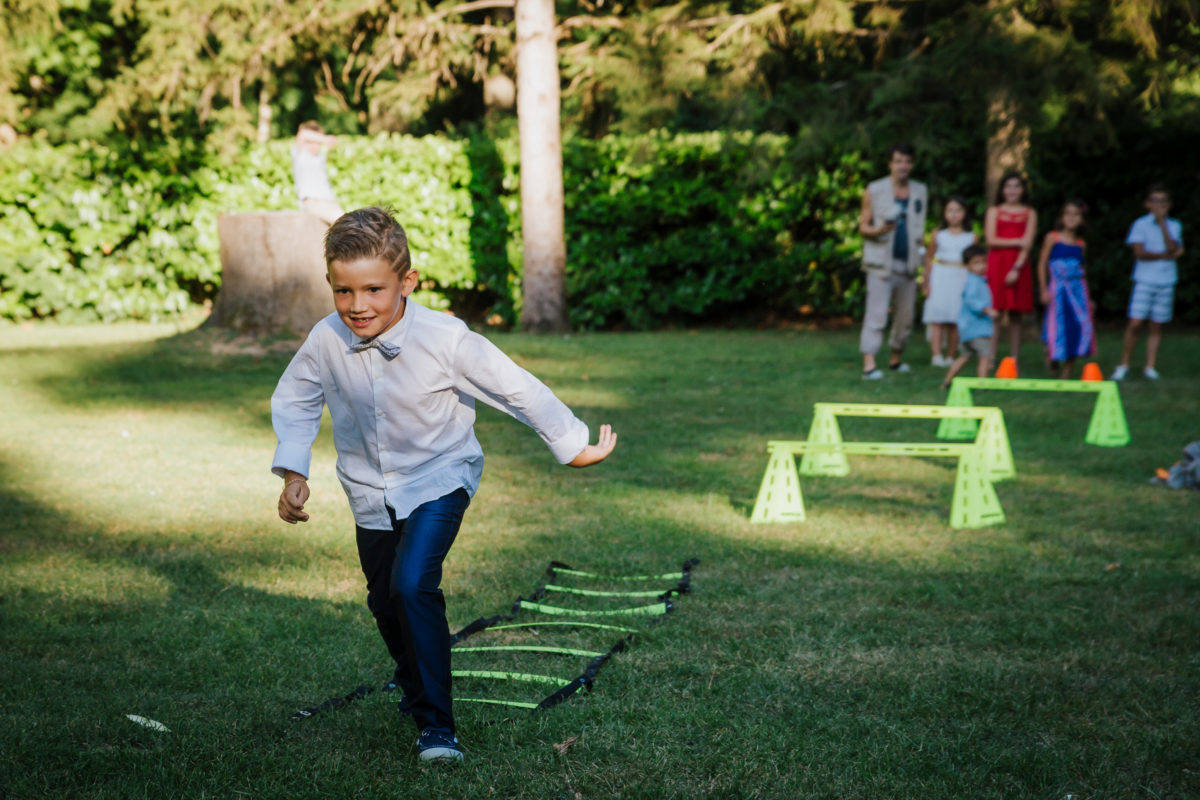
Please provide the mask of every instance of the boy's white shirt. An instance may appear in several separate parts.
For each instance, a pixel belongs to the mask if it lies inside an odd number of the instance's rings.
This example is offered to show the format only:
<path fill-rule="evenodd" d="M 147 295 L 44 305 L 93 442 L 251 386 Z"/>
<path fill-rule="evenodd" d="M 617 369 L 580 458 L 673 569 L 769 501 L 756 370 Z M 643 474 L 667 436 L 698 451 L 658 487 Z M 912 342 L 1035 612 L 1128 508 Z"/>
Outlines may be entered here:
<path fill-rule="evenodd" d="M 560 463 L 567 464 L 588 447 L 589 429 L 543 383 L 458 319 L 420 306 L 409 298 L 402 320 L 378 338 L 401 347 L 399 355 L 389 362 L 376 347 L 353 353 L 349 346 L 361 340 L 333 313 L 315 326 L 279 380 L 271 401 L 273 427 L 278 439 L 272 471 L 281 476 L 288 470 L 309 476 L 311 448 L 318 432 L 323 405 L 331 410 L 338 473 L 357 524 L 368 529 L 391 529 L 387 506 L 393 509 L 397 519 L 404 519 L 419 505 L 463 487 L 473 496 L 482 477 L 483 453 L 473 431 L 476 398 L 533 427 Z"/>
<path fill-rule="evenodd" d="M 295 142 L 291 149 L 294 182 L 297 195 L 301 203 L 307 199 L 336 199 L 328 176 L 326 152 L 323 147 L 317 154 L 312 154 Z"/>
<path fill-rule="evenodd" d="M 1126 240 L 1128 246 L 1139 242 L 1148 253 L 1164 253 L 1167 249 L 1161 226 L 1152 213 L 1137 219 L 1132 225 Z M 1145 261 L 1136 260 L 1132 280 L 1150 285 L 1163 286 L 1175 285 L 1177 281 L 1177 263 L 1174 259 Z M 1166 221 L 1171 238 L 1178 244 L 1182 245 L 1182 224 L 1176 219 L 1169 217 Z"/>

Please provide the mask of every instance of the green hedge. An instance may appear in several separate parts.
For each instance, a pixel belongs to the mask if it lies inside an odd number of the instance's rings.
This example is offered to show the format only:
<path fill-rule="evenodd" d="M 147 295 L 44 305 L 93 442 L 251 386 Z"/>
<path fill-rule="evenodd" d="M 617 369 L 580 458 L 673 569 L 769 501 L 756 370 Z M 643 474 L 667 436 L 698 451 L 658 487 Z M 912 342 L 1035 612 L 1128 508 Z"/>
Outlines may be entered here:
<path fill-rule="evenodd" d="M 104 148 L 88 144 L 56 148 L 33 142 L 6 150 L 0 178 L 0 318 L 17 319 L 57 317 L 64 320 L 142 318 L 181 312 L 193 299 L 190 287 L 201 286 L 195 299 L 201 299 L 205 286 L 215 289 L 220 273 L 215 228 L 192 220 L 193 208 L 177 198 L 196 194 L 192 185 L 180 186 L 180 176 L 146 170 Z"/>
<path fill-rule="evenodd" d="M 836 164 L 814 168 L 789 158 L 790 141 L 782 136 L 711 133 L 573 141 L 564 148 L 570 322 L 578 328 L 653 327 L 666 323 L 717 320 L 776 311 L 842 315 L 861 305 L 862 285 L 856 259 L 861 243 L 857 230 L 857 213 L 863 185 L 864 163 L 857 154 L 844 155 Z"/>
<path fill-rule="evenodd" d="M 651 327 L 774 310 L 850 314 L 860 302 L 855 215 L 863 180 L 863 161 L 852 154 L 825 168 L 810 168 L 789 159 L 787 138 L 740 134 L 656 135 L 568 141 L 564 148 L 571 323 L 580 328 Z M 0 318 L 118 319 L 166 316 L 213 298 L 221 284 L 216 218 L 222 212 L 295 208 L 287 141 L 249 147 L 233 156 L 196 152 L 157 153 L 153 159 L 92 144 L 53 147 L 30 141 L 8 150 L 0 177 Z M 343 139 L 329 157 L 331 182 L 346 207 L 385 203 L 395 207 L 410 236 L 426 302 L 474 316 L 487 312 L 512 323 L 520 307 L 520 221 L 516 142 L 506 139 L 385 136 Z"/>

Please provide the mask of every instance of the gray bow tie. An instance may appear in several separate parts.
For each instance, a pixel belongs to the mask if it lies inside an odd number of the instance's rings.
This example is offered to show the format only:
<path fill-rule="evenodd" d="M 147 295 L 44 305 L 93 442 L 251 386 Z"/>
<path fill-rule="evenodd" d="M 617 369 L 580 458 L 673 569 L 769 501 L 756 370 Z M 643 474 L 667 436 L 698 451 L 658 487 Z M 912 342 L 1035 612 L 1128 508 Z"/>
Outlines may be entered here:
<path fill-rule="evenodd" d="M 352 352 L 361 352 L 371 348 L 375 348 L 379 350 L 386 360 L 390 361 L 400 354 L 401 348 L 393 343 L 374 338 L 349 345 Z"/>

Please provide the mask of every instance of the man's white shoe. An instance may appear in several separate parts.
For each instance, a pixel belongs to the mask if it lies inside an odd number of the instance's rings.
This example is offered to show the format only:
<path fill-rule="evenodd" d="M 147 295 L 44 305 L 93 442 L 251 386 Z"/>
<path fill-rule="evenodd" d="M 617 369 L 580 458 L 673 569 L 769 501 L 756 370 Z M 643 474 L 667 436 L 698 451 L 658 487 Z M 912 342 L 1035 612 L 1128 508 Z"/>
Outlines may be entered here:
<path fill-rule="evenodd" d="M 1112 381 L 1122 381 L 1128 376 L 1128 367 L 1124 365 L 1119 365 L 1113 369 L 1111 377 Z"/>
<path fill-rule="evenodd" d="M 1158 380 L 1160 376 L 1156 369 L 1150 366 L 1146 366 L 1143 371 L 1144 376 L 1148 379 L 1153 380 Z"/>

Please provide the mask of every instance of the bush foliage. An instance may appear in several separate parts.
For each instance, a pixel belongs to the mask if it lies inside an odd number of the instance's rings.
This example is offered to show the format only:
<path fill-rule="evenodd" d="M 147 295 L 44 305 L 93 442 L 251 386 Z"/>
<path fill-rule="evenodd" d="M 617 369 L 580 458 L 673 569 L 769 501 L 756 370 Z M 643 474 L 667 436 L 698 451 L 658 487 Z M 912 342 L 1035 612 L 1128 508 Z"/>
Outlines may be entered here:
<path fill-rule="evenodd" d="M 863 159 L 848 153 L 830 167 L 809 167 L 789 158 L 790 141 L 783 136 L 710 133 L 578 140 L 565 150 L 569 314 L 574 326 L 589 329 L 623 326 L 645 329 L 670 322 L 720 319 L 745 312 L 803 310 L 824 314 L 846 314 L 859 302 L 857 207 L 864 182 Z"/>
<path fill-rule="evenodd" d="M 213 154 L 142 168 L 134 156 L 91 144 L 51 146 L 34 142 L 13 149 L 11 167 L 0 175 L 0 207 L 3 211 L 0 278 L 0 317 L 16 319 L 39 317 L 119 319 L 162 316 L 213 298 L 221 285 L 217 217 L 220 213 L 296 208 L 287 141 L 246 148 L 235 157 Z M 444 291 L 472 289 L 492 261 L 478 269 L 470 251 L 472 174 L 464 142 L 437 138 L 383 137 L 344 140 L 331 157 L 330 175 L 336 191 L 348 207 L 384 203 L 395 206 L 414 243 L 414 264 L 428 280 L 431 301 L 445 305 Z"/>
<path fill-rule="evenodd" d="M 847 313 L 856 301 L 854 210 L 862 182 L 862 160 L 852 153 L 830 168 L 806 169 L 788 159 L 789 140 L 780 136 L 712 133 L 568 140 L 564 155 L 567 192 L 568 286 L 573 324 L 581 328 L 650 327 L 744 309 L 798 307 L 824 313 Z M 9 166 L 0 176 L 1 227 L 0 318 L 147 318 L 175 313 L 214 297 L 221 283 L 216 218 L 222 212 L 295 208 L 287 141 L 247 148 L 235 156 L 183 154 L 150 166 L 101 145 L 24 143 L 12 150 Z M 516 142 L 507 139 L 384 136 L 344 138 L 329 157 L 331 182 L 345 207 L 389 203 L 409 232 L 427 303 L 475 313 L 485 310 L 511 323 L 518 307 L 521 242 Z"/>
<path fill-rule="evenodd" d="M 564 144 L 569 320 L 579 329 L 635 329 L 780 315 L 844 316 L 861 312 L 863 286 L 856 263 L 861 244 L 856 225 L 858 199 L 867 180 L 884 171 L 853 150 L 821 161 L 794 157 L 795 140 L 770 133 L 656 134 L 567 139 Z M 231 154 L 177 145 L 149 153 L 84 143 L 53 146 L 34 140 L 10 148 L 0 178 L 0 319 L 110 320 L 167 316 L 214 298 L 221 284 L 217 217 L 220 213 L 295 208 L 287 140 L 252 146 Z M 343 138 L 329 157 L 331 182 L 346 208 L 389 203 L 406 226 L 422 281 L 421 301 L 473 318 L 513 323 L 520 307 L 521 237 L 517 142 L 511 138 L 382 135 Z M 1052 163 L 1034 182 L 1097 198 L 1090 216 L 1089 277 L 1100 316 L 1122 317 L 1131 267 L 1123 233 L 1141 210 L 1141 198 L 1098 164 Z M 933 200 L 929 225 L 936 224 L 943 196 L 965 184 L 960 172 L 937 160 L 918 164 L 918 175 L 928 179 Z M 1185 278 L 1176 303 L 1180 319 L 1200 320 L 1200 287 Z M 1043 231 L 1053 224 L 1061 197 L 1037 191 Z M 1187 231 L 1195 230 L 1194 210 L 1183 199 L 1175 208 Z"/>

